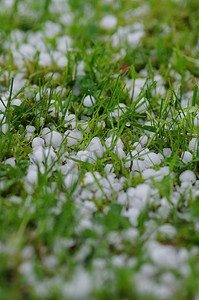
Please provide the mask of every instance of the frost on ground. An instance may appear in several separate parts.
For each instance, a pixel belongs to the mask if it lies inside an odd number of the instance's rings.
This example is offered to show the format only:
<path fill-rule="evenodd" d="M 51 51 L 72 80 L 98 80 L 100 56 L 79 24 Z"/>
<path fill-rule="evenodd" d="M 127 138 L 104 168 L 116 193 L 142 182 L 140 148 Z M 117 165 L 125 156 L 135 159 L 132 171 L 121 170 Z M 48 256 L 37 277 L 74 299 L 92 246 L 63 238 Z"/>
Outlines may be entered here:
<path fill-rule="evenodd" d="M 101 12 L 99 16 L 91 4 L 84 5 L 84 16 L 78 15 L 78 10 L 70 1 L 52 0 L 48 5 L 49 20 L 45 15 L 41 24 L 33 29 L 23 30 L 16 24 L 10 31 L 9 38 L 3 40 L 0 59 L 0 150 L 1 168 L 0 193 L 3 210 L 2 221 L 5 225 L 5 232 L 1 229 L 0 253 L 3 278 L 0 293 L 8 297 L 7 277 L 11 276 L 17 291 L 36 299 L 104 299 L 108 297 L 126 299 L 144 299 L 189 299 L 199 299 L 199 289 L 192 277 L 199 273 L 198 266 L 199 251 L 198 244 L 199 224 L 197 212 L 199 195 L 198 158 L 199 148 L 198 139 L 199 112 L 195 95 L 197 89 L 193 87 L 183 92 L 180 88 L 181 76 L 172 65 L 173 55 L 168 63 L 174 84 L 169 90 L 161 71 L 146 64 L 138 70 L 125 65 L 136 50 L 147 46 L 149 33 L 143 19 L 152 10 L 148 2 L 128 10 L 125 20 L 114 1 L 102 1 L 102 6 L 113 5 L 117 14 Z M 20 2 L 3 0 L 1 9 L 9 14 L 17 4 L 17 16 L 23 19 L 27 14 L 37 23 L 39 1 Z M 97 48 L 97 43 L 86 49 L 83 41 L 78 41 L 74 33 L 77 20 L 82 27 L 92 35 L 92 30 L 99 34 L 98 42 L 106 45 L 110 52 L 108 57 Z M 85 22 L 89 15 L 98 19 L 91 27 Z M 169 33 L 171 29 L 162 24 L 161 37 Z M 106 64 L 121 65 L 121 69 L 104 66 L 104 59 Z M 187 70 L 185 75 L 188 82 L 190 74 Z"/>

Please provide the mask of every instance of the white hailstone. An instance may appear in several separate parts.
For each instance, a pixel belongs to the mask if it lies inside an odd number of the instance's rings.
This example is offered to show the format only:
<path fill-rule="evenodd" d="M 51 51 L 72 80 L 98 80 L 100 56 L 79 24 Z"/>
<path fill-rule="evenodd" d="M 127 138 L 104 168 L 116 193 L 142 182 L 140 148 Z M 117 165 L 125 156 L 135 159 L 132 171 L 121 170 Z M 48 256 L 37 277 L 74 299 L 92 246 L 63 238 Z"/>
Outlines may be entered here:
<path fill-rule="evenodd" d="M 88 95 L 84 98 L 83 103 L 83 105 L 86 107 L 92 107 L 96 102 L 95 98 L 93 96 L 89 95 Z"/>
<path fill-rule="evenodd" d="M 39 64 L 43 66 L 51 66 L 52 62 L 50 54 L 46 52 L 41 52 L 39 56 Z"/>
<path fill-rule="evenodd" d="M 140 76 L 147 77 L 148 75 L 148 71 L 145 69 L 143 69 L 139 72 Z"/>
<path fill-rule="evenodd" d="M 55 36 L 56 35 L 60 33 L 61 32 L 61 28 L 60 24 L 49 21 L 48 21 L 44 24 L 44 28 L 45 36 L 48 38 L 54 38 Z"/>
<path fill-rule="evenodd" d="M 181 156 L 181 160 L 186 164 L 190 163 L 192 161 L 193 157 L 193 155 L 188 151 L 184 151 L 186 152 L 183 152 Z"/>
<path fill-rule="evenodd" d="M 157 172 L 153 169 L 147 169 L 143 171 L 142 174 L 142 178 L 146 180 L 150 178 L 151 178 L 155 177 L 156 173 Z"/>
<path fill-rule="evenodd" d="M 139 142 L 135 142 L 133 145 L 134 148 L 135 146 L 135 150 L 139 152 L 142 150 L 142 146 Z"/>
<path fill-rule="evenodd" d="M 59 59 L 61 63 L 61 61 L 63 57 L 66 59 L 65 67 L 67 65 L 68 61 L 68 60 L 65 55 L 58 51 L 55 51 L 52 53 L 53 59 L 57 65 L 61 68 L 62 67 L 64 67 L 64 65 L 63 66 L 60 62 L 59 64 Z M 51 102 L 52 104 L 52 99 Z M 64 63 L 64 61 L 62 62 Z"/>
<path fill-rule="evenodd" d="M 36 283 L 36 277 L 34 271 L 34 266 L 32 261 L 26 261 L 24 262 L 20 265 L 19 270 L 20 274 L 21 274 L 25 277 L 28 282 L 32 284 L 35 283 Z"/>
<path fill-rule="evenodd" d="M 113 15 L 108 15 L 104 17 L 103 17 L 100 22 L 100 26 L 102 29 L 109 30 L 113 30 L 117 25 L 117 21 L 118 23 L 117 17 Z"/>
<path fill-rule="evenodd" d="M 120 160 L 125 157 L 126 157 L 126 153 L 124 152 L 122 148 L 118 148 L 114 147 L 117 149 L 114 149 L 114 153 L 117 155 Z"/>
<path fill-rule="evenodd" d="M 140 22 L 135 22 L 133 25 L 133 30 L 138 31 L 143 31 L 144 29 L 144 24 Z M 134 10 L 133 13 L 134 15 Z"/>
<path fill-rule="evenodd" d="M 139 231 L 135 228 L 129 228 L 125 230 L 122 232 L 123 239 L 124 238 L 126 240 L 130 241 L 132 244 L 139 235 Z"/>
<path fill-rule="evenodd" d="M 84 261 L 88 256 L 91 252 L 91 248 L 90 246 L 85 244 L 85 245 L 82 246 L 75 257 L 76 261 L 79 262 Z"/>
<path fill-rule="evenodd" d="M 5 180 L 0 180 L 0 190 L 4 189 L 6 182 Z"/>
<path fill-rule="evenodd" d="M 198 139 L 196 138 L 192 138 L 189 144 L 189 150 L 194 152 L 195 156 L 197 154 L 198 148 Z"/>
<path fill-rule="evenodd" d="M 116 137 L 113 138 L 112 134 L 110 137 L 106 138 L 105 143 L 106 147 L 109 148 L 110 148 L 112 144 L 113 144 Z"/>
<path fill-rule="evenodd" d="M 11 104 L 16 106 L 20 106 L 22 102 L 20 99 L 15 99 L 13 100 L 12 100 Z"/>
<path fill-rule="evenodd" d="M 77 74 L 75 75 L 80 76 L 84 76 L 85 74 L 85 62 L 84 61 L 80 61 L 77 66 Z M 80 92 L 81 94 L 81 91 Z"/>
<path fill-rule="evenodd" d="M 159 155 L 153 152 L 149 152 L 149 154 L 148 152 L 144 158 L 144 162 L 146 166 L 147 167 L 151 167 L 155 165 L 159 165 L 161 162 L 160 157 L 158 156 Z"/>
<path fill-rule="evenodd" d="M 41 100 L 42 94 L 41 97 L 39 92 L 38 92 L 35 97 L 37 103 L 38 102 Z"/>
<path fill-rule="evenodd" d="M 146 82 L 146 78 L 136 78 L 135 81 L 135 87 L 139 88 L 141 90 L 144 86 Z M 131 86 L 133 82 L 133 81 L 131 78 L 130 80 Z"/>
<path fill-rule="evenodd" d="M 33 132 L 27 132 L 25 136 L 29 141 L 32 137 L 33 135 Z"/>
<path fill-rule="evenodd" d="M 166 92 L 166 90 L 164 86 L 162 85 L 164 84 L 161 84 L 157 83 L 156 85 L 156 89 L 154 91 L 154 95 L 156 92 L 156 95 L 160 95 L 164 96 Z"/>
<path fill-rule="evenodd" d="M 153 286 L 152 284 L 151 292 L 157 300 L 158 299 L 163 300 L 167 299 L 171 299 L 173 295 L 173 290 L 170 286 L 158 283 L 159 284 L 157 284 Z"/>
<path fill-rule="evenodd" d="M 40 146 L 44 146 L 44 139 L 43 139 L 39 137 L 35 137 L 32 141 L 32 148 L 35 148 Z"/>
<path fill-rule="evenodd" d="M 83 120 L 80 120 L 80 122 L 78 122 L 78 126 L 80 126 L 82 130 L 84 130 L 85 133 L 88 133 L 89 129 L 89 123 Z"/>
<path fill-rule="evenodd" d="M 34 132 L 36 128 L 34 126 L 28 125 L 27 124 L 26 129 L 28 133 L 33 133 Z"/>
<path fill-rule="evenodd" d="M 29 245 L 28 245 L 23 248 L 23 249 L 20 253 L 21 257 L 25 260 L 31 259 L 34 254 L 34 250 L 33 246 Z"/>
<path fill-rule="evenodd" d="M 147 202 L 149 198 L 151 193 L 151 189 L 149 185 L 144 183 L 142 184 L 138 184 L 135 189 L 135 196 L 140 199 L 145 203 Z"/>
<path fill-rule="evenodd" d="M 155 274 L 157 273 L 157 271 L 156 267 L 149 263 L 145 263 L 141 266 L 140 271 L 141 275 L 143 276 L 147 276 L 151 277 L 156 275 Z"/>
<path fill-rule="evenodd" d="M 126 52 L 125 48 L 122 48 L 120 51 L 120 55 L 123 57 L 125 57 L 127 52 Z"/>
<path fill-rule="evenodd" d="M 175 248 L 169 245 L 162 245 L 159 243 L 155 241 L 153 241 L 149 243 L 148 252 L 150 257 L 154 264 L 158 265 L 160 267 L 166 268 L 177 269 L 179 266 L 179 260 L 178 253 Z"/>
<path fill-rule="evenodd" d="M 3 104 L 2 101 L 0 101 L 0 110 L 1 112 L 5 112 L 6 108 L 6 101 L 3 101 Z"/>
<path fill-rule="evenodd" d="M 172 152 L 173 151 L 169 148 L 164 148 L 163 151 L 164 156 L 166 157 L 170 157 Z"/>
<path fill-rule="evenodd" d="M 23 54 L 18 52 L 18 50 L 13 49 L 12 51 L 14 62 L 17 66 L 19 68 L 23 68 L 24 65 Z"/>
<path fill-rule="evenodd" d="M 66 56 L 65 55 L 61 55 L 57 60 L 56 58 L 56 63 L 58 67 L 62 68 L 67 66 L 68 64 L 68 60 Z"/>
<path fill-rule="evenodd" d="M 83 182 L 85 186 L 95 183 L 95 179 L 92 173 L 90 172 L 86 172 L 86 173 L 84 177 Z M 95 177 L 99 180 L 100 178 L 101 180 L 101 175 L 97 172 L 94 172 Z"/>
<path fill-rule="evenodd" d="M 64 88 L 61 86 L 57 86 L 55 89 L 56 94 L 60 94 L 58 95 L 63 96 L 65 94 L 66 90 L 66 88 Z M 64 103 L 66 101 L 65 99 Z M 68 114 L 68 111 L 67 112 Z"/>
<path fill-rule="evenodd" d="M 83 151 L 78 151 L 77 155 L 77 159 L 81 160 L 82 161 L 89 161 L 90 163 L 90 155 L 89 151 L 85 150 Z"/>
<path fill-rule="evenodd" d="M 169 172 L 169 168 L 170 167 L 166 166 L 161 168 L 157 171 L 156 170 L 155 179 L 156 181 L 161 182 L 165 176 L 169 175 L 170 171 Z M 170 176 L 172 177 L 173 172 L 172 174 L 171 172 Z"/>
<path fill-rule="evenodd" d="M 135 150 L 132 150 L 130 154 L 127 155 L 125 165 L 126 168 L 130 168 L 131 166 L 132 164 L 133 166 L 133 161 L 137 155 L 139 153 Z"/>
<path fill-rule="evenodd" d="M 14 196 L 10 196 L 8 199 L 8 200 L 10 203 L 21 204 L 22 199 L 21 198 L 21 197 L 13 195 Z"/>
<path fill-rule="evenodd" d="M 44 150 L 42 146 L 37 146 L 39 147 L 33 148 L 33 151 L 30 155 L 29 153 L 29 157 L 31 161 L 31 162 L 36 163 L 41 163 L 43 162 L 45 158 L 44 154 Z"/>
<path fill-rule="evenodd" d="M 143 146 L 145 146 L 146 145 L 148 141 L 148 137 L 145 135 L 144 135 L 140 137 L 139 140 L 140 144 Z"/>
<path fill-rule="evenodd" d="M 145 15 L 149 12 L 149 6 L 146 4 L 145 4 L 141 6 L 136 7 L 138 8 L 133 9 L 133 16 L 139 17 Z M 143 25 L 141 22 L 140 25 L 141 23 L 140 28 L 142 24 Z"/>
<path fill-rule="evenodd" d="M 165 158 L 164 157 L 161 153 L 158 153 L 159 158 L 161 161 Z"/>
<path fill-rule="evenodd" d="M 138 218 L 140 214 L 140 210 L 134 207 L 132 207 L 127 210 L 122 211 L 122 216 L 127 217 L 132 225 L 137 226 L 138 220 Z"/>
<path fill-rule="evenodd" d="M 146 203 L 141 199 L 136 197 L 132 199 L 131 200 L 129 204 L 131 208 L 132 207 L 133 207 L 139 210 L 140 211 L 142 211 L 145 207 Z"/>
<path fill-rule="evenodd" d="M 123 39 L 122 38 L 118 32 L 116 32 L 116 33 L 112 35 L 112 46 L 113 48 L 117 48 L 119 46 Z"/>
<path fill-rule="evenodd" d="M 12 43 L 16 44 L 18 43 L 22 43 L 23 40 L 25 35 L 23 34 L 26 34 L 22 31 L 17 29 L 13 30 L 12 30 L 10 35 Z M 4 5 L 8 3 L 8 5 L 11 5 L 12 6 L 14 2 L 13 0 L 7 0 L 9 1 L 4 1 Z"/>
<path fill-rule="evenodd" d="M 79 177 L 78 174 L 74 173 L 69 173 L 71 174 L 67 174 L 64 180 L 64 183 L 67 188 L 71 188 L 71 186 L 77 182 Z"/>
<path fill-rule="evenodd" d="M 135 198 L 136 189 L 132 187 L 129 187 L 126 192 L 127 194 L 128 199 L 131 200 L 134 196 Z"/>
<path fill-rule="evenodd" d="M 86 189 L 82 189 L 81 195 L 81 199 L 83 200 L 88 199 L 92 200 L 93 198 L 93 192 L 85 188 Z M 94 203 L 89 201 L 91 203 L 94 205 L 96 205 Z"/>
<path fill-rule="evenodd" d="M 66 175 L 68 173 L 69 169 L 67 165 L 66 164 L 64 165 L 59 166 L 59 170 L 61 171 L 62 175 Z M 65 158 L 64 160 L 61 161 L 65 162 Z"/>
<path fill-rule="evenodd" d="M 107 190 L 108 192 L 111 188 L 111 186 L 109 182 L 106 178 L 101 178 L 99 183 L 100 183 L 101 186 L 104 191 Z"/>
<path fill-rule="evenodd" d="M 70 115 L 67 114 L 64 118 L 65 122 L 66 120 L 65 126 L 71 125 L 72 127 L 73 130 L 76 126 L 76 118 L 75 114 L 68 114 Z"/>
<path fill-rule="evenodd" d="M 199 113 L 198 113 L 195 118 L 194 121 L 194 126 L 199 126 Z"/>
<path fill-rule="evenodd" d="M 4 123 L 3 125 L 2 123 L 1 129 L 4 134 L 6 134 L 6 133 L 8 130 L 9 129 L 8 124 Z"/>
<path fill-rule="evenodd" d="M 32 60 L 36 52 L 35 48 L 32 45 L 28 44 L 21 44 L 19 47 L 18 51 L 22 56 L 23 57 L 27 58 L 28 59 Z"/>
<path fill-rule="evenodd" d="M 127 41 L 128 45 L 132 48 L 134 48 L 138 46 L 142 37 L 144 36 L 144 32 L 142 31 L 137 31 L 139 32 L 129 33 L 127 35 Z"/>
<path fill-rule="evenodd" d="M 104 151 L 104 149 L 99 138 L 98 137 L 94 137 L 90 142 L 87 148 L 87 150 L 91 152 L 92 153 L 94 153 L 97 157 L 102 158 Z"/>
<path fill-rule="evenodd" d="M 98 129 L 100 127 L 105 128 L 105 121 L 98 121 L 97 125 Z"/>
<path fill-rule="evenodd" d="M 77 299 L 79 299 L 88 298 L 91 292 L 92 288 L 92 284 L 91 279 L 89 275 L 85 270 L 81 269 L 76 271 L 73 277 L 69 282 L 65 283 L 62 290 L 62 294 L 64 298 Z"/>
<path fill-rule="evenodd" d="M 125 80 L 126 87 L 125 85 L 125 87 L 129 92 L 130 97 L 134 96 L 134 98 L 137 98 L 140 93 L 146 82 L 146 79 L 144 78 L 137 78 L 136 80 L 135 78 L 135 82 L 133 79 L 129 79 Z"/>
<path fill-rule="evenodd" d="M 65 133 L 65 134 L 67 137 L 67 145 L 68 147 L 76 145 L 83 139 L 83 134 L 81 133 L 82 132 L 76 129 L 72 130 L 67 130 Z"/>
<path fill-rule="evenodd" d="M 103 197 L 104 195 L 104 194 L 101 189 L 94 189 L 93 187 L 93 191 L 95 191 L 94 195 L 95 197 L 95 199 L 99 199 Z M 104 208 L 104 213 L 108 212 L 109 208 L 107 207 Z"/>
<path fill-rule="evenodd" d="M 131 162 L 132 158 L 130 155 L 127 155 L 125 165 L 126 168 L 130 168 L 132 164 L 132 160 Z"/>
<path fill-rule="evenodd" d="M 141 172 L 146 169 L 146 165 L 145 162 L 139 159 L 135 159 L 133 160 L 132 171 L 136 171 Z"/>
<path fill-rule="evenodd" d="M 52 146 L 48 148 L 45 148 L 44 150 L 44 154 L 46 159 L 47 157 L 47 165 L 49 165 L 55 162 L 57 158 L 57 156 L 52 147 Z"/>
<path fill-rule="evenodd" d="M 111 164 L 106 164 L 106 166 L 104 168 L 105 173 L 108 174 L 112 172 L 114 172 L 114 166 Z"/>
<path fill-rule="evenodd" d="M 62 36 L 60 37 L 59 37 L 56 39 L 57 47 L 58 50 L 65 53 L 66 51 L 72 47 L 72 41 L 71 37 L 67 36 Z"/>
<path fill-rule="evenodd" d="M 3 123 L 4 118 L 5 120 L 5 115 L 4 115 L 0 113 L 0 122 Z"/>
<path fill-rule="evenodd" d="M 135 111 L 138 113 L 143 113 L 147 111 L 147 106 L 148 108 L 149 102 L 144 98 L 142 98 L 136 106 Z M 135 91 L 134 94 L 134 99 L 138 98 L 137 97 L 136 95 L 135 97 Z M 136 92 L 136 89 L 135 90 Z"/>
<path fill-rule="evenodd" d="M 23 75 L 22 74 L 18 74 L 17 76 L 16 74 L 13 84 L 13 93 L 16 93 L 22 88 L 26 85 L 27 81 L 27 79 L 23 79 Z"/>
<path fill-rule="evenodd" d="M 97 208 L 94 202 L 93 201 L 89 201 L 87 199 L 84 203 L 85 208 L 90 212 L 92 213 L 98 210 L 97 209 Z M 87 194 L 89 192 L 90 199 L 92 199 L 93 194 L 91 194 L 93 193 L 87 190 Z"/>
<path fill-rule="evenodd" d="M 60 73 L 56 72 L 55 73 L 51 72 L 50 72 L 46 74 L 46 77 L 50 78 L 48 79 L 53 78 L 51 79 L 56 80 L 60 77 Z"/>
<path fill-rule="evenodd" d="M 15 167 L 16 163 L 16 159 L 13 157 L 6 159 L 4 163 L 4 164 L 8 165 L 12 165 L 10 166 Z"/>
<path fill-rule="evenodd" d="M 134 150 L 131 151 L 131 157 L 134 158 L 138 158 L 138 151 L 134 149 Z M 144 152 L 144 154 L 147 148 L 144 150 L 143 149 Z M 140 152 L 141 155 L 143 152 Z M 147 150 L 146 154 L 148 152 Z"/>
<path fill-rule="evenodd" d="M 76 81 L 72 88 L 72 93 L 76 96 L 80 96 L 81 92 L 81 85 L 77 82 Z"/>
<path fill-rule="evenodd" d="M 128 204 L 127 203 L 127 195 L 124 191 L 120 191 L 119 193 L 118 191 L 117 197 L 118 195 L 117 199 L 117 203 L 121 204 L 122 205 Z"/>
<path fill-rule="evenodd" d="M 112 183 L 112 189 L 117 193 L 118 193 L 123 190 L 123 185 L 119 182 L 117 181 L 119 180 L 115 181 L 116 182 Z"/>
<path fill-rule="evenodd" d="M 183 183 L 184 182 L 189 182 L 193 184 L 196 182 L 196 175 L 191 170 L 187 170 L 183 172 L 180 174 L 179 180 Z"/>
<path fill-rule="evenodd" d="M 175 288 L 177 288 L 178 284 L 177 280 L 173 273 L 169 272 L 164 272 L 160 277 L 161 282 L 165 284 L 169 287 L 169 286 Z"/>
<path fill-rule="evenodd" d="M 170 211 L 170 207 L 167 206 L 169 205 L 161 205 L 158 209 L 158 213 L 161 218 L 165 220 L 168 218 Z"/>
<path fill-rule="evenodd" d="M 117 120 L 118 120 L 118 117 L 122 116 L 126 111 L 126 105 L 122 103 L 119 103 L 119 105 L 116 105 L 113 112 L 110 113 L 110 116 L 113 117 Z"/>
<path fill-rule="evenodd" d="M 51 145 L 56 148 L 57 148 L 61 145 L 62 141 L 62 135 L 56 131 L 50 131 L 49 129 L 48 133 L 44 134 L 43 138 L 45 141 L 45 142 L 48 146 Z M 43 131 L 42 132 L 43 134 Z"/>
<path fill-rule="evenodd" d="M 76 229 L 78 233 L 81 232 L 86 229 L 93 229 L 93 224 L 90 219 L 86 218 L 84 218 L 80 220 L 79 224 Z"/>
<path fill-rule="evenodd" d="M 170 198 L 171 202 L 175 205 L 173 206 L 177 206 L 179 200 L 181 195 L 180 192 L 175 191 L 171 194 Z"/>
<path fill-rule="evenodd" d="M 57 260 L 56 256 L 52 255 L 47 255 L 49 256 L 45 256 L 43 260 L 43 263 L 46 268 L 50 269 L 54 269 L 57 265 Z"/>
<path fill-rule="evenodd" d="M 38 173 L 36 169 L 30 169 L 27 174 L 26 179 L 29 183 L 34 184 L 32 183 L 37 183 L 38 179 Z"/>
<path fill-rule="evenodd" d="M 125 266 L 125 264 L 126 256 L 121 254 L 119 255 L 114 255 L 111 259 L 112 265 L 118 268 L 121 268 Z"/>
<path fill-rule="evenodd" d="M 44 51 L 46 48 L 46 46 L 43 40 L 43 35 L 41 31 L 35 31 L 37 32 L 32 32 L 30 33 L 29 31 L 27 39 L 27 43 L 34 46 L 39 51 Z"/>
<path fill-rule="evenodd" d="M 172 225 L 168 224 L 163 224 L 165 225 L 161 225 L 158 229 L 159 232 L 164 236 L 168 238 L 174 238 L 177 233 L 177 230 Z"/>
<path fill-rule="evenodd" d="M 59 19 L 60 23 L 61 23 L 66 26 L 71 25 L 71 24 L 73 21 L 74 17 L 72 13 L 70 12 L 71 13 L 62 14 Z"/>

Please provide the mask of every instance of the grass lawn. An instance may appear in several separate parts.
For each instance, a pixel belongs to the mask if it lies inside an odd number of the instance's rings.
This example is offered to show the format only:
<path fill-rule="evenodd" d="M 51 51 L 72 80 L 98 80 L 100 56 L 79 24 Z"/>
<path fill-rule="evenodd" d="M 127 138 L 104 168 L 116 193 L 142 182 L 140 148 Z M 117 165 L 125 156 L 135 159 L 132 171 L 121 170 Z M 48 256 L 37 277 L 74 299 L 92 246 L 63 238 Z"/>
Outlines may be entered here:
<path fill-rule="evenodd" d="M 199 0 L 0 0 L 0 300 L 56 299 L 63 300 L 160 300 L 199 300 L 199 119 L 199 101 L 198 88 L 199 66 Z"/>

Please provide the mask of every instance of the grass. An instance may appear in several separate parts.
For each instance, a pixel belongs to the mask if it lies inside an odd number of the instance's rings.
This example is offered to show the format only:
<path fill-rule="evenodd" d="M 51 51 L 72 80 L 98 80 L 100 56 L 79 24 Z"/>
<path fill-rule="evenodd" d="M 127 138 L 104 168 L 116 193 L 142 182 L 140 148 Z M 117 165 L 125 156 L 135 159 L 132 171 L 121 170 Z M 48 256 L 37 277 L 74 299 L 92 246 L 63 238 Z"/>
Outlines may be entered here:
<path fill-rule="evenodd" d="M 193 158 L 187 165 L 181 158 L 183 153 L 189 150 L 189 143 L 194 138 L 198 139 L 199 125 L 195 120 L 199 113 L 198 78 L 199 74 L 198 47 L 198 18 L 199 6 L 198 1 L 176 1 L 138 0 L 94 1 L 90 0 L 62 1 L 15 0 L 12 5 L 6 5 L 7 1 L 0 0 L 0 111 L 0 128 L 0 225 L 0 289 L 1 299 L 67 299 L 98 300 L 111 299 L 199 299 L 198 280 L 198 231 L 199 191 L 198 180 L 193 186 L 182 189 L 179 177 L 184 171 L 191 170 L 199 180 L 199 166 L 198 151 L 192 152 Z M 55 157 L 48 150 L 42 166 L 36 161 L 31 180 L 37 173 L 37 181 L 29 185 L 27 181 L 34 137 L 46 138 L 42 131 L 45 127 L 63 134 L 74 126 L 83 134 L 83 139 L 71 147 L 67 145 L 70 134 L 64 138 L 59 149 L 54 149 Z M 137 46 L 131 48 L 125 39 L 116 47 L 112 47 L 112 36 L 118 28 L 108 31 L 100 27 L 101 18 L 109 13 L 117 16 L 119 27 L 132 26 L 137 22 L 143 24 L 145 34 Z M 156 176 L 150 182 L 143 178 L 142 171 L 127 168 L 139 161 L 140 167 L 147 153 L 135 153 L 136 143 L 143 135 L 147 135 L 147 142 L 143 148 L 162 155 L 162 162 L 149 167 L 159 174 L 163 166 L 169 166 L 169 172 L 158 181 Z M 162 265 L 149 253 L 148 246 L 153 239 L 163 246 L 171 246 L 178 254 L 180 261 L 177 268 Z M 40 53 L 46 51 L 52 58 L 57 47 L 57 38 L 64 35 L 70 36 L 74 42 L 72 48 L 62 53 L 68 61 L 67 66 L 59 67 L 55 58 L 46 66 L 41 64 Z M 131 188 L 138 193 L 139 186 L 146 183 L 151 187 L 150 196 L 138 215 L 130 215 L 132 202 L 138 197 L 126 198 Z M 94 137 L 100 138 L 99 149 L 104 149 L 102 157 L 81 160 L 77 153 L 85 150 Z M 37 49 L 32 57 L 26 56 L 26 50 L 20 46 L 29 42 L 37 31 L 44 32 L 42 50 Z M 60 24 L 60 32 L 50 39 L 44 31 L 47 20 Z M 93 95 L 97 103 L 90 107 L 83 105 L 86 95 Z M 69 13 L 74 19 L 67 25 L 62 25 L 60 15 Z M 176 234 L 165 234 L 158 230 L 165 225 L 171 225 Z M 114 169 L 115 178 L 111 177 L 105 169 L 109 163 Z M 27 125 L 35 126 L 35 131 L 30 138 L 27 134 Z M 138 16 L 132 12 L 144 6 L 149 8 Z M 88 124 L 87 132 L 82 128 L 79 119 Z M 15 158 L 15 165 L 4 163 L 9 158 Z M 171 156 L 165 155 L 164 148 L 171 148 Z M 124 143 L 123 152 L 119 152 L 117 144 Z M 73 114 L 74 124 L 67 118 L 67 114 Z M 16 98 L 22 102 L 20 106 L 14 105 Z M 139 78 L 144 82 L 138 92 Z M 142 270 L 148 266 L 150 276 Z M 23 55 L 19 58 L 17 52 L 21 48 Z M 86 176 L 92 181 L 85 185 Z M 109 145 L 105 142 L 113 134 Z M 142 196 L 136 205 L 142 205 Z M 84 64 L 83 73 L 80 66 L 83 60 Z M 14 36 L 20 36 L 15 44 Z"/>

